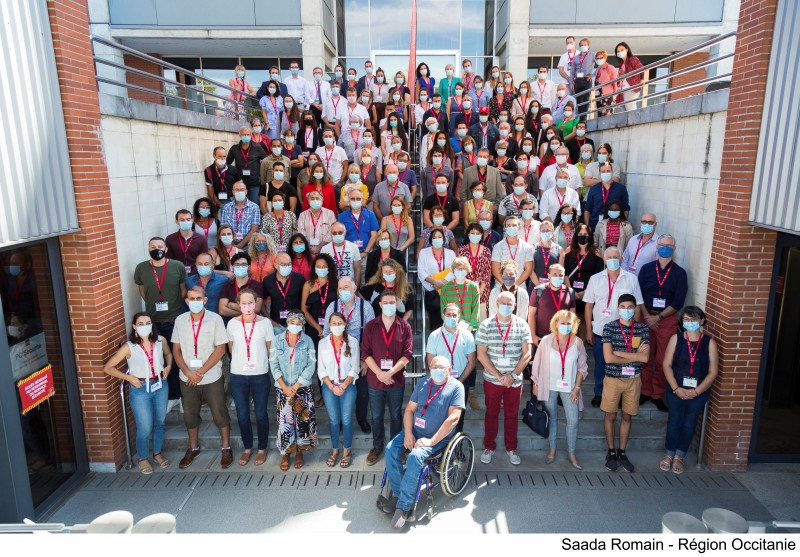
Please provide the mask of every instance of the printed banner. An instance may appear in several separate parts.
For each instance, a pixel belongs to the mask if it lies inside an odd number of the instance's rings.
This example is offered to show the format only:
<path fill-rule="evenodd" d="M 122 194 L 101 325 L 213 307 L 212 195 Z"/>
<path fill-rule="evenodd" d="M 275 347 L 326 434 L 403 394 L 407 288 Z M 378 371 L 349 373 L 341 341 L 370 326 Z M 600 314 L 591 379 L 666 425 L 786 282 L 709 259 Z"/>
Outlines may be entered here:
<path fill-rule="evenodd" d="M 50 364 L 17 383 L 20 397 L 23 415 L 27 413 L 51 397 L 55 394 L 54 382 L 52 370 Z"/>
<path fill-rule="evenodd" d="M 11 359 L 13 380 L 18 381 L 36 371 L 41 369 L 48 364 L 48 360 L 44 333 L 40 333 L 16 343 L 10 347 L 10 355 Z"/>

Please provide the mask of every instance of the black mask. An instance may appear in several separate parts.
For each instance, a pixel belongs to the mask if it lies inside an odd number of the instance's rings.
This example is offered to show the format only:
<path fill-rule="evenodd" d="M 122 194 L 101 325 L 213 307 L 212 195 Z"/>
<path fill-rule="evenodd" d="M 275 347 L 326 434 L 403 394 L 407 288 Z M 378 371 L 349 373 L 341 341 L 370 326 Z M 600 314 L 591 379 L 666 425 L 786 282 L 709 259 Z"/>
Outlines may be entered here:
<path fill-rule="evenodd" d="M 159 261 L 165 257 L 165 250 L 158 249 L 154 249 L 149 252 L 150 257 L 155 261 Z"/>
<path fill-rule="evenodd" d="M 311 119 L 306 119 L 305 122 L 307 125 L 311 125 L 313 124 L 313 120 Z"/>
<path fill-rule="evenodd" d="M 589 242 L 589 237 L 587 236 L 578 236 L 577 239 L 578 244 L 583 245 L 587 245 Z"/>

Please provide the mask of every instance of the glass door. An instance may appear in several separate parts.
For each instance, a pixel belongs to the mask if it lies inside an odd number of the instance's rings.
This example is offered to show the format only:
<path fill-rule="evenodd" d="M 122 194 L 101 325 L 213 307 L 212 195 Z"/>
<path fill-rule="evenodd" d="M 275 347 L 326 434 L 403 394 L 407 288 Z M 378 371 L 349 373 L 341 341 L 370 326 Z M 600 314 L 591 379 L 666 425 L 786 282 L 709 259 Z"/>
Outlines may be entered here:
<path fill-rule="evenodd" d="M 432 75 L 437 80 L 445 76 L 445 65 L 453 64 L 456 76 L 460 76 L 461 72 L 460 56 L 458 51 L 418 51 L 416 55 L 416 65 L 424 61 L 429 67 Z M 410 52 L 409 50 L 399 51 L 372 51 L 372 61 L 376 69 L 380 67 L 384 70 L 388 82 L 393 85 L 393 78 L 398 70 L 407 75 Z M 416 79 L 415 75 L 407 76 L 407 80 L 411 81 Z"/>

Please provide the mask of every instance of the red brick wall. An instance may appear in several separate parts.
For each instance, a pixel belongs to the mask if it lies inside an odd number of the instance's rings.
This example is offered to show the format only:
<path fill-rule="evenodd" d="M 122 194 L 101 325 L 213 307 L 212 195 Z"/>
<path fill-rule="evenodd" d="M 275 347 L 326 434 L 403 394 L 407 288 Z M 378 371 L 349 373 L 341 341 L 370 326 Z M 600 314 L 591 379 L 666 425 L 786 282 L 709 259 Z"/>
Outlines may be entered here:
<path fill-rule="evenodd" d="M 714 254 L 708 282 L 707 313 L 720 349 L 720 375 L 712 395 L 706 443 L 706 461 L 711 468 L 722 470 L 742 470 L 746 467 L 752 429 L 755 403 L 776 241 L 775 232 L 748 225 L 748 217 L 756 156 L 759 145 L 759 123 L 762 111 L 777 0 L 742 0 L 734 65 L 740 78 L 731 81 L 723 160 L 736 160 L 736 165 L 723 165 L 719 187 L 717 215 L 719 223 L 714 229 Z"/>
<path fill-rule="evenodd" d="M 671 88 L 677 87 L 701 80 L 707 78 L 707 66 L 691 71 L 669 79 Z M 670 72 L 674 72 L 694 65 L 705 61 L 709 59 L 708 52 L 700 52 L 675 60 L 671 65 Z M 704 92 L 706 85 L 688 88 L 668 95 L 670 101 L 684 98 Z"/>
<path fill-rule="evenodd" d="M 79 224 L 81 232 L 61 237 L 62 255 L 89 458 L 92 463 L 114 463 L 118 466 L 124 461 L 124 440 L 117 387 L 118 383 L 103 373 L 103 366 L 125 334 L 115 235 L 108 176 L 101 138 L 99 102 L 90 39 L 87 0 L 48 0 L 47 4 L 60 86 Z"/>
<path fill-rule="evenodd" d="M 124 61 L 125 65 L 140 70 L 163 77 L 161 67 L 154 63 L 129 54 L 124 54 Z M 127 83 L 152 90 L 163 92 L 163 82 L 130 72 L 126 72 L 126 79 Z M 128 94 L 129 98 L 152 103 L 160 104 L 164 104 L 165 98 L 159 95 L 146 93 L 133 89 L 128 89 Z M 150 56 L 161 58 L 156 54 L 150 54 Z"/>

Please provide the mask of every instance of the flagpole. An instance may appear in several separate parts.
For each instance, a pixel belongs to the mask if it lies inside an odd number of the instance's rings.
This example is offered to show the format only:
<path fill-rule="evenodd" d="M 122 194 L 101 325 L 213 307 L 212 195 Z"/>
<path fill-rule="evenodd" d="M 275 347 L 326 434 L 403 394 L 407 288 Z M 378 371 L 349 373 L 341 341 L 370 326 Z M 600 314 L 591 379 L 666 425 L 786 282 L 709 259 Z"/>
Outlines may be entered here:
<path fill-rule="evenodd" d="M 416 125 L 414 121 L 414 107 L 416 103 L 416 73 L 416 37 L 417 25 L 416 21 L 417 15 L 416 4 L 416 0 L 411 0 L 411 25 L 409 63 L 407 78 L 408 85 L 411 95 L 411 105 L 409 113 L 410 127 L 413 129 Z"/>

